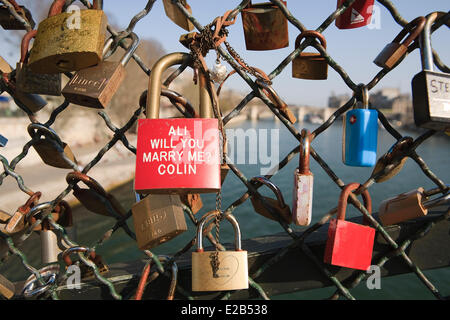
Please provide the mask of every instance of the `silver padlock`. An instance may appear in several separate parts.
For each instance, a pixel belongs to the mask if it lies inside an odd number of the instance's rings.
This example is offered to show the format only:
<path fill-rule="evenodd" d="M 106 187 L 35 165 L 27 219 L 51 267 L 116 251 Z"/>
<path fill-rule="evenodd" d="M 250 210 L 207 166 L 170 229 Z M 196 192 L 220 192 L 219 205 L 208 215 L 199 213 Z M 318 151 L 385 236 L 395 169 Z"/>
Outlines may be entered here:
<path fill-rule="evenodd" d="M 212 80 L 217 83 L 222 83 L 225 79 L 227 75 L 227 69 L 225 65 L 221 64 L 220 60 L 216 60 L 215 64 L 211 72 L 210 71 L 211 80 Z"/>

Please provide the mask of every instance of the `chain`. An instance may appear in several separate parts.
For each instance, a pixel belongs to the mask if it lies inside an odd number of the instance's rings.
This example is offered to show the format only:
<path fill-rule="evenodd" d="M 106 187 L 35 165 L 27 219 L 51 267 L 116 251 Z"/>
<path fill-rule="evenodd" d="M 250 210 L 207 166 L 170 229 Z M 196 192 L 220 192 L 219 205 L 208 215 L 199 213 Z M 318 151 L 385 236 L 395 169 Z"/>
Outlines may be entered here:
<path fill-rule="evenodd" d="M 216 231 L 215 238 L 215 250 L 210 256 L 211 260 L 211 264 L 214 278 L 218 278 L 219 277 L 218 273 L 220 265 L 219 259 L 219 255 L 220 233 L 220 224 L 223 214 L 221 207 L 222 207 L 222 194 L 220 190 L 216 195 L 216 210 L 217 212 L 215 216 L 215 227 Z"/>

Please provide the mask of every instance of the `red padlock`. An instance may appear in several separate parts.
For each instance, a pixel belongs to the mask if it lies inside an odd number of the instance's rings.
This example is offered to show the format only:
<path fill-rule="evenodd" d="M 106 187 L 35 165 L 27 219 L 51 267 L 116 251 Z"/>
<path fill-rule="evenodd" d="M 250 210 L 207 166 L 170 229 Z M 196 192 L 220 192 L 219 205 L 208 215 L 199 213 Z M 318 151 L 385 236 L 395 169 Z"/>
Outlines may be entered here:
<path fill-rule="evenodd" d="M 374 0 L 357 0 L 347 8 L 336 20 L 335 25 L 340 29 L 350 29 L 362 27 L 369 24 L 371 22 Z M 347 0 L 338 0 L 337 8 L 338 8 Z"/>
<path fill-rule="evenodd" d="M 328 237 L 325 250 L 324 261 L 326 263 L 338 266 L 361 270 L 367 270 L 371 264 L 373 248 L 375 233 L 375 229 L 367 226 L 345 221 L 345 215 L 348 198 L 351 192 L 359 188 L 360 184 L 356 183 L 352 183 L 344 187 L 339 198 L 338 207 L 337 218 L 330 221 L 328 232 Z M 372 211 L 371 197 L 369 193 L 366 189 L 362 194 L 364 201 L 364 205 L 370 214 Z M 363 221 L 367 222 L 366 217 Z"/>
<path fill-rule="evenodd" d="M 200 93 L 200 118 L 181 119 L 158 119 L 160 106 L 161 82 L 162 73 L 171 66 L 184 63 L 192 64 L 192 57 L 185 53 L 172 53 L 161 58 L 153 67 L 149 85 L 146 114 L 148 119 L 139 119 L 136 160 L 135 192 L 142 194 L 173 194 L 196 193 L 214 193 L 219 191 L 221 187 L 221 174 L 220 170 L 221 158 L 220 139 L 217 119 L 211 117 L 212 113 L 209 97 L 204 96 L 209 94 L 204 85 L 207 82 L 199 81 Z"/>

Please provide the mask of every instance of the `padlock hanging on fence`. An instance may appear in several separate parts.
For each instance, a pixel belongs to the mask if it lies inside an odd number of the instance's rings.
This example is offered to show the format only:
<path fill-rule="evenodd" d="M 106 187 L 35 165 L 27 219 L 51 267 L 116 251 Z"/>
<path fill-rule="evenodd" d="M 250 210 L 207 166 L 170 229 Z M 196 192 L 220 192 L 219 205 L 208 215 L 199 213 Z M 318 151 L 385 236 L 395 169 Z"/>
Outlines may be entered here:
<path fill-rule="evenodd" d="M 299 56 L 295 58 L 292 62 L 292 77 L 294 78 L 314 80 L 326 80 L 328 76 L 328 64 L 325 58 L 319 53 L 301 52 Z M 301 40 L 309 36 L 312 36 L 318 39 L 325 50 L 327 46 L 325 38 L 322 34 L 316 31 L 308 30 L 301 33 L 297 38 L 295 44 L 295 50 L 300 46 Z"/>
<path fill-rule="evenodd" d="M 174 22 L 174 23 L 187 31 L 191 31 L 195 28 L 194 27 L 192 23 L 183 13 L 172 1 L 173 0 L 163 0 L 164 9 L 166 14 L 168 18 Z M 188 3 L 184 0 L 179 1 L 186 10 L 191 14 L 192 14 L 192 10 Z"/>
<path fill-rule="evenodd" d="M 0 24 L 4 30 L 26 30 L 26 26 L 21 22 L 14 17 L 14 15 L 10 12 L 8 7 L 2 5 L 0 8 Z M 24 6 L 18 6 L 15 2 L 11 2 L 17 14 L 22 18 L 29 23 L 32 30 L 35 26 L 35 23 L 33 19 L 30 11 Z"/>
<path fill-rule="evenodd" d="M 371 22 L 373 10 L 374 0 L 355 0 L 342 14 L 337 17 L 335 22 L 336 26 L 340 29 L 350 29 L 362 27 L 367 25 Z M 341 7 L 347 0 L 338 0 L 337 4 L 337 8 Z"/>

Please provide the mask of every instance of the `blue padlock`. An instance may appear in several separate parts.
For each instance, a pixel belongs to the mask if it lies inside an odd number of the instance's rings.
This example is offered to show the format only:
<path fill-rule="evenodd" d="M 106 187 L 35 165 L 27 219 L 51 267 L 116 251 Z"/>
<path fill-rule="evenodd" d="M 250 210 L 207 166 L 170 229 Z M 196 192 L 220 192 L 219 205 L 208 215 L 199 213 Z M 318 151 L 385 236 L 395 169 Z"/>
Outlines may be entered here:
<path fill-rule="evenodd" d="M 343 127 L 343 147 L 342 151 L 343 163 L 348 166 L 367 167 L 371 167 L 375 165 L 377 160 L 378 120 L 378 111 L 373 109 L 368 109 L 368 90 L 364 85 L 363 90 L 363 109 L 352 109 L 344 116 Z"/>
<path fill-rule="evenodd" d="M 0 147 L 5 147 L 7 145 L 8 139 L 0 134 Z"/>

